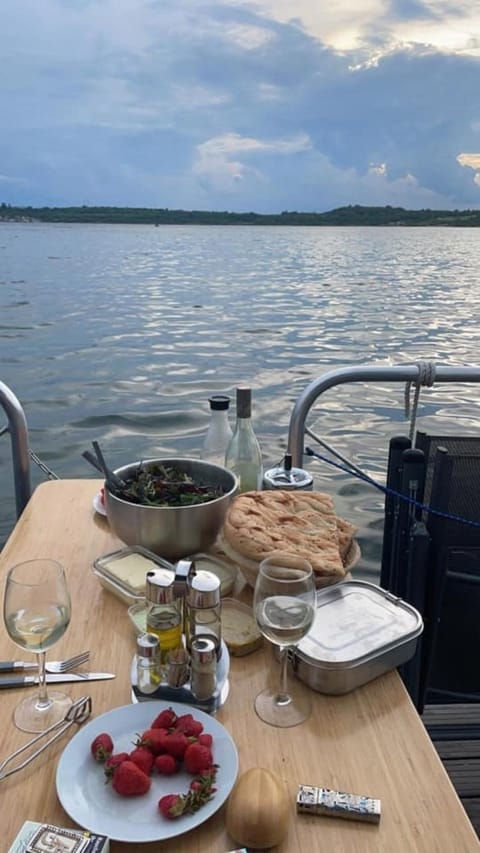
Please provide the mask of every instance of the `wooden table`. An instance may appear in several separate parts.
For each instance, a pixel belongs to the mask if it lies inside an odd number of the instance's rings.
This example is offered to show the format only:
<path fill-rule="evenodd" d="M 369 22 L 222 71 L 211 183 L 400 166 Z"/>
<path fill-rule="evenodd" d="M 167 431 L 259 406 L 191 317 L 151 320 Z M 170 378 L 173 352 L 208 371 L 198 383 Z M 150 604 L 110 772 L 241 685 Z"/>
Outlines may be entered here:
<path fill-rule="evenodd" d="M 330 697 L 311 692 L 315 705 L 310 719 L 301 726 L 284 730 L 268 726 L 258 719 L 253 708 L 254 696 L 279 669 L 269 647 L 231 662 L 229 699 L 216 716 L 237 742 L 241 772 L 258 765 L 271 769 L 284 784 L 292 807 L 288 838 L 275 849 L 282 853 L 411 853 L 415 851 L 450 851 L 470 853 L 480 849 L 480 844 L 453 787 L 395 670 L 344 697 Z M 94 558 L 122 546 L 110 531 L 107 522 L 93 511 L 92 500 L 101 483 L 96 480 L 48 481 L 37 488 L 0 556 L 1 595 L 7 568 L 21 560 L 42 556 L 54 557 L 66 566 L 73 604 L 72 620 L 68 631 L 55 648 L 55 657 L 66 657 L 85 648 L 91 648 L 91 669 L 116 671 L 116 680 L 88 684 L 94 716 L 130 701 L 129 671 L 136 641 L 123 603 L 101 587 L 91 569 Z M 26 769 L 0 783 L 2 850 L 7 850 L 25 819 L 75 826 L 58 802 L 55 789 L 56 766 L 69 734 Z M 382 816 L 379 826 L 294 813 L 297 783 L 316 784 L 382 799 Z M 237 846 L 224 829 L 225 806 L 198 829 L 169 841 L 146 844 L 111 843 L 112 853 L 144 853 L 174 850 L 178 853 L 225 853 Z M 10 714 L 26 688 L 1 691 L 0 760 L 31 737 L 15 729 Z M 0 660 L 22 657 L 5 632 L 0 629 Z M 70 684 L 63 687 L 77 698 L 85 693 L 85 685 Z"/>

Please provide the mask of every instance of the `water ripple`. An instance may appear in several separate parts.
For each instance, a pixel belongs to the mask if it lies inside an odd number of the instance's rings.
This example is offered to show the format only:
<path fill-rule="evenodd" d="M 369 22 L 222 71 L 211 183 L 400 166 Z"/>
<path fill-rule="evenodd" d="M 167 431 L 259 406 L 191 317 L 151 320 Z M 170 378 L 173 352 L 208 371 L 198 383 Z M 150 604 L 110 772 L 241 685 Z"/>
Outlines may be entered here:
<path fill-rule="evenodd" d="M 0 326 L 0 378 L 12 387 L 24 405 L 32 432 L 32 446 L 60 476 L 92 476 L 81 454 L 94 438 L 100 439 L 112 464 L 156 454 L 198 455 L 209 417 L 207 398 L 212 393 L 233 393 L 237 384 L 251 384 L 254 390 L 254 418 L 267 466 L 277 463 L 286 447 L 287 429 L 294 402 L 309 382 L 328 370 L 350 364 L 394 364 L 430 360 L 443 365 L 477 364 L 480 347 L 480 290 L 480 247 L 475 229 L 306 228 L 89 226 L 41 225 L 2 225 L 2 306 L 9 309 Z M 325 393 L 311 414 L 311 427 L 372 476 L 383 478 L 389 436 L 406 432 L 402 387 L 388 384 L 382 387 L 342 386 Z M 321 462 L 306 460 L 318 486 L 334 493 L 339 510 L 359 525 L 365 573 L 378 572 L 382 501 L 376 491 Z M 425 430 L 478 432 L 480 425 L 480 388 L 446 385 L 422 392 L 418 423 Z M 7 441 L 0 445 L 0 495 L 11 497 Z M 0 537 L 11 527 L 13 503 L 1 502 Z"/>

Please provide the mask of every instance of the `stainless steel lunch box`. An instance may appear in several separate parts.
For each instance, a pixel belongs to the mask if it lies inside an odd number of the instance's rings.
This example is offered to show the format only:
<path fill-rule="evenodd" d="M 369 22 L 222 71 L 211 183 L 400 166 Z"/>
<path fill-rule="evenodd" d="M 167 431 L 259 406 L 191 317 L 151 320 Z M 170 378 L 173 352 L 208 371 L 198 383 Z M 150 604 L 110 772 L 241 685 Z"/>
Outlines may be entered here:
<path fill-rule="evenodd" d="M 291 658 L 293 668 L 298 678 L 320 693 L 338 695 L 345 694 L 409 660 L 415 654 L 418 638 L 423 630 L 423 622 L 419 612 L 409 604 L 372 583 L 357 580 L 340 583 L 317 592 L 315 618 L 309 633 L 300 641 Z"/>

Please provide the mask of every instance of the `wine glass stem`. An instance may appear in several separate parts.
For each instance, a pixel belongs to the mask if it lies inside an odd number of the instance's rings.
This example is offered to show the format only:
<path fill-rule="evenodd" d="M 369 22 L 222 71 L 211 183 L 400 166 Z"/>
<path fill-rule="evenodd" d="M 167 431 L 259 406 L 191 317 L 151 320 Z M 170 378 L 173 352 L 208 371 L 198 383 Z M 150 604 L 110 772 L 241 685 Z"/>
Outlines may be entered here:
<path fill-rule="evenodd" d="M 39 694 L 37 702 L 37 707 L 44 708 L 49 705 L 49 701 L 47 692 L 45 662 L 46 663 L 46 652 L 37 652 L 38 666 Z"/>
<path fill-rule="evenodd" d="M 288 693 L 287 684 L 288 653 L 288 647 L 284 647 L 280 649 L 280 676 L 279 691 L 276 697 L 276 704 L 282 704 L 288 702 L 290 698 Z"/>

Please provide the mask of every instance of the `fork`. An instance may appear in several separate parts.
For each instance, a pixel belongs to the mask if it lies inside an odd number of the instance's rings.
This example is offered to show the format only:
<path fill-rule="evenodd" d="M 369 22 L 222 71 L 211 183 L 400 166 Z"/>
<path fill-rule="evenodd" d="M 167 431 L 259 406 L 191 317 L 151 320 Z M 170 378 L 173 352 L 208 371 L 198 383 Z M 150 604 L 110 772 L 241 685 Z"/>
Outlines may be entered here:
<path fill-rule="evenodd" d="M 45 668 L 48 673 L 61 674 L 75 669 L 88 661 L 90 652 L 86 651 L 68 659 L 47 663 Z M 38 668 L 37 662 L 8 661 L 0 662 L 0 674 L 12 672 L 34 669 Z"/>

